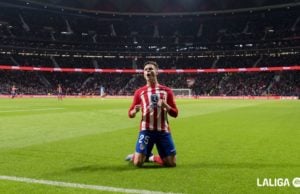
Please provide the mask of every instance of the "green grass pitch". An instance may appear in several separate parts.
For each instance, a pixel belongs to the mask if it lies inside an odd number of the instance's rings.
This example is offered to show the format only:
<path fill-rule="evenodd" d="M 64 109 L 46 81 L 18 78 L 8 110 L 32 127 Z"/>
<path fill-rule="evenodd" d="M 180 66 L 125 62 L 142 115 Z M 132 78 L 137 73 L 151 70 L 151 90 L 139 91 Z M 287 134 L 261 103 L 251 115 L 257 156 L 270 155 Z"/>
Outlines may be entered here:
<path fill-rule="evenodd" d="M 177 105 L 179 109 L 179 117 L 175 119 L 169 117 L 171 127 L 177 150 L 177 168 L 160 168 L 153 164 L 146 164 L 144 168 L 137 168 L 124 161 L 124 157 L 133 151 L 138 132 L 140 112 L 135 119 L 128 119 L 127 111 L 131 103 L 131 99 L 65 99 L 61 101 L 54 99 L 0 99 L 0 175 L 23 177 L 48 180 L 123 188 L 165 192 L 198 194 L 203 193 L 300 193 L 300 188 L 291 187 L 257 187 L 257 178 L 289 178 L 300 177 L 300 101 L 268 100 L 197 100 L 177 99 Z M 26 183 L 4 180 L 0 180 L 0 193 L 32 194 L 41 193 L 112 193 L 112 192 Z"/>

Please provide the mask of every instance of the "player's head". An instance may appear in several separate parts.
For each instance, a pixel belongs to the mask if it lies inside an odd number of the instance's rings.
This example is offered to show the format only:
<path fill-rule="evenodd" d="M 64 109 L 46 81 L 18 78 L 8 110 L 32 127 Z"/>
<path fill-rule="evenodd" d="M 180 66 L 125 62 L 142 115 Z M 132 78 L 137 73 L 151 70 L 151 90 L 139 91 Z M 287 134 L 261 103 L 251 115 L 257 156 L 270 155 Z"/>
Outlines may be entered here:
<path fill-rule="evenodd" d="M 149 64 L 154 65 L 157 70 L 158 70 L 158 66 L 157 62 L 153 61 L 147 61 L 144 63 L 144 67 Z"/>
<path fill-rule="evenodd" d="M 158 64 L 154 61 L 148 61 L 144 63 L 144 78 L 146 79 L 147 83 L 149 83 L 153 84 L 157 83 L 158 68 Z"/>

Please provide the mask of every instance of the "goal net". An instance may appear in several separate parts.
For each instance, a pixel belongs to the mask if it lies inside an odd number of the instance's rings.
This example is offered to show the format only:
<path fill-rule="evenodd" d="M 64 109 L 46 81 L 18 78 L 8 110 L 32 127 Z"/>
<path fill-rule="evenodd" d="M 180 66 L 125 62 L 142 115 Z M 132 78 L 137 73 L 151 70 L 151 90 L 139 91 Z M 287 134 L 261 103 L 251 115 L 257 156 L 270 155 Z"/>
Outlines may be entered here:
<path fill-rule="evenodd" d="M 175 96 L 179 96 L 190 97 L 192 96 L 192 90 L 188 88 L 172 88 L 172 90 Z"/>

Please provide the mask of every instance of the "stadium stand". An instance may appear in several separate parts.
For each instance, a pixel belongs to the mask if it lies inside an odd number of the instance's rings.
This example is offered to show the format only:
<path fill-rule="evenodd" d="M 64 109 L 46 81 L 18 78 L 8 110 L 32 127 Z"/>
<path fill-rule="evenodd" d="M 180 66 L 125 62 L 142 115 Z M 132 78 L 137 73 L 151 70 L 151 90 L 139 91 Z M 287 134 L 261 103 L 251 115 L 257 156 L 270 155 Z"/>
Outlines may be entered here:
<path fill-rule="evenodd" d="M 296 3 L 292 6 L 282 6 L 255 10 L 249 9 L 232 12 L 204 13 L 200 12 L 180 14 L 128 14 L 96 12 L 43 6 L 39 4 L 29 3 L 22 1 L 2 1 L 0 5 L 0 65 L 25 67 L 78 68 L 140 69 L 146 60 L 156 60 L 162 69 L 204 69 L 299 66 L 300 38 L 300 6 Z M 300 71 L 280 71 L 276 72 L 209 73 L 189 74 L 159 74 L 161 82 L 175 88 L 191 88 L 194 95 L 225 96 L 252 95 L 256 96 L 267 95 L 300 96 Z M 75 72 L 71 73 L 49 72 L 17 71 L 0 70 L 0 94 L 8 94 L 12 84 L 16 84 L 19 94 L 37 94 L 41 95 L 54 94 L 58 83 L 62 84 L 66 95 L 99 95 L 99 86 L 104 86 L 108 95 L 131 95 L 134 90 L 144 83 L 140 74 L 100 73 L 85 73 Z M 188 84 L 187 79 L 192 79 L 194 84 Z"/>

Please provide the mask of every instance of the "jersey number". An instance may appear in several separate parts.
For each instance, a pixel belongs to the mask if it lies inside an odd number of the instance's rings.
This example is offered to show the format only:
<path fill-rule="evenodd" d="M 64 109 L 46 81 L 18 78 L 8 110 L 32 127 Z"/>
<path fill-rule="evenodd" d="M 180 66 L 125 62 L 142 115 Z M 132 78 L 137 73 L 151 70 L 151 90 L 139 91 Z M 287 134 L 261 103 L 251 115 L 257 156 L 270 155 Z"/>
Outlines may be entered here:
<path fill-rule="evenodd" d="M 140 134 L 139 141 L 140 144 L 144 142 L 144 144 L 148 144 L 149 142 L 149 140 L 150 136 L 147 136 L 146 134 L 146 136 L 142 134 L 141 136 Z"/>

